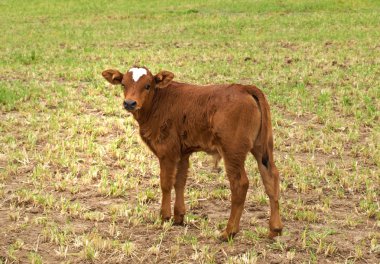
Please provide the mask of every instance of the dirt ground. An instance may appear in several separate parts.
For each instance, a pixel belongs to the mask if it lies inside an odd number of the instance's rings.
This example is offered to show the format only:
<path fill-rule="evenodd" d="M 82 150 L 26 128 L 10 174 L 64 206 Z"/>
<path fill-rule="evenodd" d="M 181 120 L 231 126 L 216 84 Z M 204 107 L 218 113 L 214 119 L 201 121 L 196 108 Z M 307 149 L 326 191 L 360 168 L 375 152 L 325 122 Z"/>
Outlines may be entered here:
<path fill-rule="evenodd" d="M 163 227 L 158 220 L 159 201 L 160 193 L 157 180 L 152 184 L 151 179 L 158 179 L 157 175 L 149 171 L 139 176 L 138 188 L 128 190 L 124 195 L 103 195 L 99 190 L 100 177 L 94 177 L 89 185 L 81 186 L 79 192 L 73 192 L 54 186 L 54 182 L 44 185 L 41 193 L 79 203 L 85 212 L 99 212 L 102 217 L 94 219 L 86 219 L 85 214 L 63 209 L 61 206 L 50 204 L 41 198 L 28 198 L 24 195 L 20 195 L 20 190 L 35 190 L 36 186 L 29 178 L 34 169 L 34 164 L 19 164 L 3 184 L 0 219 L 1 226 L 0 237 L 1 260 L 5 263 L 25 263 L 31 261 L 30 252 L 38 252 L 45 263 L 71 262 L 124 263 L 132 262 L 141 263 L 226 263 L 299 263 L 303 262 L 328 263 L 378 263 L 380 256 L 378 245 L 379 234 L 379 222 L 373 217 L 369 217 L 361 212 L 359 202 L 362 196 L 359 186 L 358 191 L 347 190 L 341 197 L 334 194 L 332 189 L 319 183 L 320 189 L 301 191 L 290 183 L 281 195 L 282 214 L 285 227 L 283 235 L 273 240 L 266 238 L 269 212 L 266 199 L 258 201 L 250 198 L 258 191 L 263 192 L 258 172 L 253 169 L 254 175 L 250 174 L 251 184 L 248 194 L 241 225 L 241 231 L 232 242 L 222 243 L 217 239 L 218 233 L 224 226 L 228 217 L 230 206 L 228 184 L 223 175 L 223 169 L 219 172 L 213 172 L 211 158 L 205 155 L 196 155 L 192 160 L 192 166 L 187 188 L 191 190 L 202 190 L 195 204 L 190 206 L 187 200 L 188 216 L 185 226 L 175 226 Z M 296 153 L 293 158 L 301 164 L 307 164 L 311 159 L 319 171 L 325 170 L 327 163 L 332 161 L 342 167 L 348 160 L 340 161 L 323 154 Z M 133 241 L 133 250 L 130 254 L 117 250 L 115 241 Z M 117 164 L 117 158 L 105 157 L 110 171 L 121 171 Z M 93 258 L 84 250 L 86 241 L 93 244 L 98 254 Z M 137 199 L 143 189 L 151 189 L 155 194 L 141 202 Z M 127 203 L 129 212 L 120 213 L 115 216 L 110 208 L 124 207 Z M 279 152 L 275 154 L 281 164 L 287 161 L 289 155 L 285 152 Z M 308 125 L 302 119 L 296 118 L 290 121 L 304 126 Z M 204 195 L 212 193 L 216 189 L 221 190 L 220 195 Z M 113 137 L 112 133 L 101 137 L 103 141 Z M 142 206 L 140 214 L 132 208 Z M 6 113 L 7 117 L 14 115 L 16 113 Z M 12 254 L 10 250 L 13 244 L 15 249 Z M 248 159 L 248 164 L 254 163 L 252 159 Z M 3 156 L 1 166 L 6 163 Z M 311 214 L 300 214 L 300 210 Z M 145 148 L 147 155 L 153 158 Z M 21 245 L 17 246 L 17 241 L 21 241 Z M 332 197 L 328 202 L 325 197 Z"/>

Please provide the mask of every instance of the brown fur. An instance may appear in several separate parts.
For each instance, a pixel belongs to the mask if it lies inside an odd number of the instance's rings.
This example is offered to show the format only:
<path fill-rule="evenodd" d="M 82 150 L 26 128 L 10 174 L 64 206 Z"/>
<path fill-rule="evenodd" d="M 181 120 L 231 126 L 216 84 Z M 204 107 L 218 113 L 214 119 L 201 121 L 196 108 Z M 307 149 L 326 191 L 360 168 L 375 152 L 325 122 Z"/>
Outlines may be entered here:
<path fill-rule="evenodd" d="M 226 172 L 230 182 L 232 207 L 228 223 L 221 237 L 224 241 L 235 235 L 239 230 L 239 224 L 249 183 L 244 166 L 246 156 L 250 152 L 255 156 L 270 202 L 271 214 L 269 222 L 270 238 L 280 234 L 283 226 L 280 219 L 279 210 L 279 174 L 273 159 L 273 140 L 269 105 L 262 91 L 254 86 L 234 84 L 228 85 L 216 85 L 200 86 L 172 81 L 174 75 L 168 71 L 163 71 L 154 76 L 147 68 L 148 74 L 143 76 L 135 83 L 132 79 L 130 72 L 123 74 L 115 70 L 106 70 L 102 74 L 110 83 L 124 85 L 124 100 L 134 100 L 138 103 L 136 109 L 131 111 L 140 128 L 140 136 L 154 154 L 158 157 L 160 165 L 160 178 L 162 193 L 162 201 L 161 214 L 163 221 L 171 218 L 170 199 L 173 186 L 176 194 L 174 209 L 174 224 L 182 224 L 185 215 L 184 192 L 189 164 L 189 156 L 195 151 L 204 151 L 214 155 L 216 160 L 221 156 L 224 160 Z M 151 87 L 148 91 L 147 84 Z"/>

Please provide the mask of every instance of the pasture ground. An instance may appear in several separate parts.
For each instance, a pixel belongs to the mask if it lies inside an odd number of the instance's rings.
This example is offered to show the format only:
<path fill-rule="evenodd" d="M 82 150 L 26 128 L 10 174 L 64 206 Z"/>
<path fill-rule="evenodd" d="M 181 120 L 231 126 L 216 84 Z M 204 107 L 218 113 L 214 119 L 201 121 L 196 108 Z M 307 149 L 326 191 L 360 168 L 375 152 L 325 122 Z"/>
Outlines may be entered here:
<path fill-rule="evenodd" d="M 380 255 L 380 168 L 380 135 L 379 108 L 380 86 L 380 2 L 368 0 L 328 1 L 266 1 L 108 1 L 29 1 L 0 1 L 0 263 L 73 263 L 84 262 L 107 263 L 225 263 L 379 263 Z M 250 184 L 240 232 L 233 241 L 222 243 L 216 238 L 225 225 L 229 212 L 229 184 L 223 172 L 212 172 L 210 156 L 200 153 L 193 156 L 186 194 L 188 212 L 185 227 L 172 226 L 169 222 L 161 226 L 158 213 L 160 198 L 158 162 L 139 139 L 137 123 L 121 108 L 121 90 L 106 84 L 99 73 L 106 68 L 125 70 L 133 64 L 145 65 L 155 72 L 163 68 L 174 72 L 177 80 L 201 84 L 234 82 L 255 84 L 265 92 L 271 105 L 275 140 L 275 156 L 282 178 L 281 212 L 285 226 L 282 238 L 267 240 L 268 202 L 254 160 L 250 156 L 246 163 Z"/>

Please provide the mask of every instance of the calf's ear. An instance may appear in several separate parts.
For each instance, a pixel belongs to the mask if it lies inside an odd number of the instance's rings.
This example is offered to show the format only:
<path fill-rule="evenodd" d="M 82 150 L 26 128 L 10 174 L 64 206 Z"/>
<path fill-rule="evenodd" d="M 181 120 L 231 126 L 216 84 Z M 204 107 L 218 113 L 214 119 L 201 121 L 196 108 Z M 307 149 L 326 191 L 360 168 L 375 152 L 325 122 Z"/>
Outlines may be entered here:
<path fill-rule="evenodd" d="M 168 85 L 172 80 L 174 78 L 174 74 L 172 72 L 166 71 L 160 71 L 159 73 L 154 76 L 155 82 L 156 83 L 156 87 L 160 88 L 164 88 L 168 86 Z"/>
<path fill-rule="evenodd" d="M 109 69 L 102 72 L 102 76 L 109 82 L 112 84 L 117 85 L 121 84 L 121 82 L 123 78 L 123 74 L 117 70 Z"/>

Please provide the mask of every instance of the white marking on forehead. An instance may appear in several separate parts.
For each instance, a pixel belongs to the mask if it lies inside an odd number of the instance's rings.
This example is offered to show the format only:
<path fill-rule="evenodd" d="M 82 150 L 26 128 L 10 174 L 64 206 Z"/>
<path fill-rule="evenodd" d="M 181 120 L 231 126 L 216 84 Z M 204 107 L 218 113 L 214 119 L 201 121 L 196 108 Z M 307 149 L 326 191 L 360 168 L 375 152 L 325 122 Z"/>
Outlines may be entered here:
<path fill-rule="evenodd" d="M 147 70 L 144 68 L 134 68 L 136 67 L 132 68 L 127 72 L 132 72 L 132 77 L 135 82 L 137 82 L 142 76 L 147 74 Z"/>

